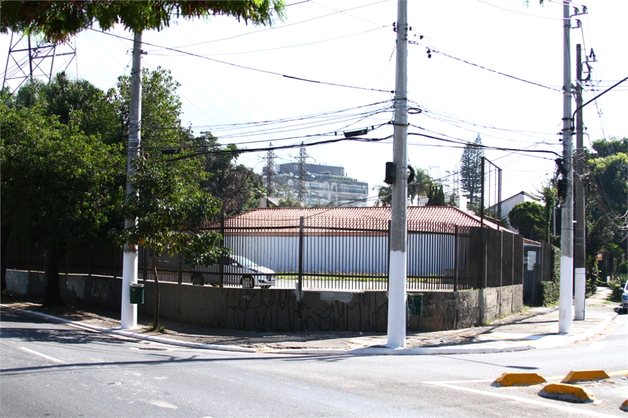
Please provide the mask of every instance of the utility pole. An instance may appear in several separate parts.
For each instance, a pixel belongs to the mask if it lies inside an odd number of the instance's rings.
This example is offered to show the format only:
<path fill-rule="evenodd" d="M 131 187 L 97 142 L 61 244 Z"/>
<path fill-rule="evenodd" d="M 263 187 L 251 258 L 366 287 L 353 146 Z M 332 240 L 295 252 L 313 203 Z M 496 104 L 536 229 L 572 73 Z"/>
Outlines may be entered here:
<path fill-rule="evenodd" d="M 584 162 L 583 133 L 583 112 L 582 108 L 583 100 L 582 94 L 583 70 L 582 54 L 581 45 L 578 43 L 576 58 L 577 83 L 576 88 L 576 140 L 574 192 L 575 196 L 575 244 L 574 251 L 575 273 L 575 280 L 574 305 L 575 309 L 574 320 L 584 320 L 586 305 L 585 301 L 586 295 L 586 261 L 585 202 L 583 177 L 584 173 Z"/>
<path fill-rule="evenodd" d="M 390 248 L 389 263 L 388 309 L 388 336 L 387 345 L 394 348 L 403 347 L 405 343 L 406 333 L 406 304 L 407 244 L 407 113 L 408 106 L 407 79 L 407 45 L 408 41 L 407 0 L 398 0 L 398 17 L 396 27 L 397 34 L 396 49 L 396 78 L 394 103 L 395 113 L 393 122 L 394 126 L 393 154 L 394 180 L 392 187 Z"/>
<path fill-rule="evenodd" d="M 572 135 L 572 118 L 571 109 L 572 95 L 570 47 L 570 32 L 571 28 L 570 11 L 570 0 L 565 0 L 563 6 L 564 61 L 563 74 L 563 162 L 565 173 L 562 177 L 566 184 L 566 192 L 561 207 L 561 249 L 559 307 L 559 334 L 568 334 L 572 332 L 573 269 L 573 194 Z"/>
<path fill-rule="evenodd" d="M 133 195 L 136 191 L 131 179 L 135 172 L 133 164 L 134 159 L 138 157 L 141 140 L 140 128 L 141 118 L 141 79 L 142 75 L 141 62 L 142 32 L 135 32 L 134 39 L 131 79 L 131 92 L 129 122 L 129 132 L 127 156 L 127 173 L 126 190 L 127 196 Z M 131 304 L 130 295 L 131 284 L 137 284 L 138 268 L 138 249 L 127 242 L 124 246 L 123 257 L 122 295 L 121 306 L 121 329 L 128 329 L 137 328 L 137 304 Z M 130 229 L 135 227 L 137 219 L 125 219 L 125 229 Z"/>

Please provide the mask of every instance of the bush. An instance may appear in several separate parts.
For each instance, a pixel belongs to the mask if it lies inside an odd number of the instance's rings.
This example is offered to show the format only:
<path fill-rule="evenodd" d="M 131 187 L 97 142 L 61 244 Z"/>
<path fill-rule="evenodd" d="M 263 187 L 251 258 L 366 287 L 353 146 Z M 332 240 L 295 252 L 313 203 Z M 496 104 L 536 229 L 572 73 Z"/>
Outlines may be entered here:
<path fill-rule="evenodd" d="M 548 306 L 555 305 L 559 300 L 559 286 L 557 282 L 551 281 L 542 281 L 540 283 L 539 290 L 540 294 L 539 299 L 542 306 Z"/>
<path fill-rule="evenodd" d="M 609 287 L 611 288 L 612 292 L 611 296 L 611 300 L 615 302 L 620 302 L 621 300 L 622 295 L 623 291 L 623 287 L 621 282 L 614 280 L 613 280 L 609 282 Z"/>

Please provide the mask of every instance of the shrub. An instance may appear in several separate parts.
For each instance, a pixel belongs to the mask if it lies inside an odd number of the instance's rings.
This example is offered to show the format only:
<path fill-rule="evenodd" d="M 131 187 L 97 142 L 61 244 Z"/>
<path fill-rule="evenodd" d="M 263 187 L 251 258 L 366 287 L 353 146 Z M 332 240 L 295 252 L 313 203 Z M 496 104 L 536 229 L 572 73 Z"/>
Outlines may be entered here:
<path fill-rule="evenodd" d="M 539 290 L 540 294 L 539 299 L 542 306 L 548 306 L 555 305 L 559 300 L 559 286 L 557 282 L 551 281 L 542 281 L 540 283 Z"/>

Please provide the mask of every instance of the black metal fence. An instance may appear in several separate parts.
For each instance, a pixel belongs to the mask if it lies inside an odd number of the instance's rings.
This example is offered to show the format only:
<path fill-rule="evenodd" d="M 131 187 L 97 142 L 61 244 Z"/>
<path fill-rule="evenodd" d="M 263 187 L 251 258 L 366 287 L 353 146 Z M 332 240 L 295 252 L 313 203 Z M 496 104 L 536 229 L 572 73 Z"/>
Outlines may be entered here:
<path fill-rule="evenodd" d="M 273 287 L 304 290 L 386 290 L 388 286 L 389 254 L 389 222 L 378 219 L 355 219 L 327 221 L 321 223 L 320 219 L 303 217 L 297 221 L 273 222 L 242 220 L 235 217 L 207 228 L 222 233 L 225 247 L 231 249 L 232 254 L 248 259 L 254 264 L 268 269 L 258 269 L 252 276 L 263 278 L 274 276 Z M 474 227 L 461 227 L 445 223 L 409 222 L 407 246 L 407 287 L 408 291 L 423 290 L 446 290 L 453 291 L 473 288 L 496 287 L 523 283 L 523 238 L 508 231 Z M 232 271 L 224 266 L 198 267 L 186 266 L 178 257 L 162 259 L 158 266 L 160 281 L 194 284 L 221 284 L 225 286 L 243 286 L 241 270 Z M 66 255 L 61 267 L 63 272 L 97 275 L 121 276 L 122 267 L 122 251 L 102 245 L 96 245 Z M 7 268 L 34 270 L 43 270 L 43 257 L 36 251 L 25 251 L 10 243 L 6 261 Z M 145 253 L 140 250 L 139 265 L 139 279 L 152 280 L 152 268 Z"/>

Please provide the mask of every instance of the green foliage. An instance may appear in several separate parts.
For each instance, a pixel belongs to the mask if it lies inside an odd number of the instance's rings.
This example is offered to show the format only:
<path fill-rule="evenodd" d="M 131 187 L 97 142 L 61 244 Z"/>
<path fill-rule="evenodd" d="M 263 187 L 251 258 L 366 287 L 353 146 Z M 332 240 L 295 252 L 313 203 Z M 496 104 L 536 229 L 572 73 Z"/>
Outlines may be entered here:
<path fill-rule="evenodd" d="M 511 210 L 508 215 L 511 225 L 515 228 L 526 238 L 538 241 L 542 241 L 545 235 L 546 223 L 544 207 L 536 202 L 524 202 L 515 205 Z"/>
<path fill-rule="evenodd" d="M 41 33 L 48 40 L 56 42 L 65 42 L 72 36 L 91 27 L 96 23 L 105 31 L 110 30 L 115 24 L 120 24 L 129 31 L 138 32 L 155 29 L 160 30 L 170 25 L 172 17 L 185 19 L 202 18 L 218 15 L 225 15 L 256 24 L 271 25 L 276 17 L 283 19 L 285 15 L 285 3 L 281 0 L 210 1 L 167 0 L 163 1 L 84 1 L 3 1 L 0 16 L 0 33 L 5 33 L 9 30 L 16 32 Z"/>
<path fill-rule="evenodd" d="M 559 298 L 559 287 L 558 283 L 551 281 L 541 281 L 539 287 L 541 306 L 550 306 L 554 305 L 558 302 Z"/>
<path fill-rule="evenodd" d="M 539 193 L 540 193 L 540 197 L 543 203 L 543 215 L 544 219 L 543 238 L 542 240 L 549 243 L 553 243 L 557 238 L 552 234 L 553 220 L 553 212 L 557 199 L 557 191 L 553 181 L 549 181 L 547 185 L 543 186 Z"/>
<path fill-rule="evenodd" d="M 414 181 L 408 183 L 407 193 L 409 201 L 409 204 L 413 204 L 416 198 L 422 195 L 428 195 L 429 192 L 433 184 L 433 180 L 426 171 L 418 167 L 415 167 L 415 177 Z M 392 199 L 392 185 L 379 185 L 372 188 L 377 191 L 378 197 L 374 204 L 376 207 L 381 206 L 390 206 Z"/>
<path fill-rule="evenodd" d="M 626 181 L 628 177 L 628 158 L 626 149 L 628 142 L 627 138 L 615 139 L 609 140 L 601 140 L 593 142 L 593 147 L 597 154 L 588 155 L 587 167 L 590 173 L 586 185 L 587 257 L 597 259 L 598 253 L 604 253 L 604 276 L 613 276 L 616 272 L 612 269 L 616 262 L 625 258 L 625 246 L 622 242 L 625 236 L 625 214 L 628 209 L 627 201 L 628 185 Z"/>
<path fill-rule="evenodd" d="M 2 165 L 1 169 L 2 219 L 2 228 L 10 228 L 12 234 L 27 244 L 42 246 L 46 252 L 46 304 L 53 305 L 61 303 L 60 296 L 58 265 L 68 249 L 82 245 L 103 236 L 102 231 L 112 225 L 117 216 L 118 205 L 124 196 L 120 180 L 125 165 L 119 146 L 106 144 L 97 137 L 83 134 L 77 124 L 62 124 L 56 115 L 47 115 L 46 109 L 40 105 L 29 107 L 8 107 L 2 103 L 0 129 L 2 133 Z"/>
<path fill-rule="evenodd" d="M 593 142 L 592 147 L 595 151 L 598 157 L 603 158 L 615 155 L 619 153 L 626 153 L 628 150 L 628 138 L 612 138 L 609 140 L 598 140 Z"/>
<path fill-rule="evenodd" d="M 204 169 L 208 176 L 201 186 L 222 202 L 222 212 L 226 215 L 234 215 L 258 207 L 260 198 L 264 190 L 262 177 L 243 165 L 235 165 L 239 153 L 236 145 L 230 145 L 224 148 L 219 145 L 217 139 L 209 133 L 205 133 L 193 140 L 202 149 L 207 150 L 204 154 Z"/>
<path fill-rule="evenodd" d="M 560 248 L 552 245 L 552 257 L 551 280 L 547 281 L 541 281 L 538 289 L 540 302 L 542 306 L 551 306 L 556 304 L 559 300 L 560 284 Z"/>
<path fill-rule="evenodd" d="M 10 223 L 14 234 L 32 243 L 40 243 L 45 246 L 58 245 L 78 245 L 85 240 L 97 236 L 102 226 L 108 224 L 119 200 L 123 195 L 118 183 L 123 164 L 118 147 L 105 144 L 96 137 L 84 135 L 74 126 L 62 124 L 57 117 L 44 115 L 43 108 L 38 106 L 31 108 L 8 108 L 2 107 L 2 193 L 3 223 Z"/>
<path fill-rule="evenodd" d="M 278 207 L 301 207 L 301 203 L 296 199 L 290 198 L 292 197 L 288 197 L 285 199 L 281 199 L 280 198 Z"/>
<path fill-rule="evenodd" d="M 432 185 L 429 190 L 428 195 L 429 200 L 426 206 L 445 206 L 446 204 L 445 197 L 442 185 Z"/>
<path fill-rule="evenodd" d="M 460 177 L 462 190 L 466 193 L 464 195 L 468 200 L 468 208 L 479 208 L 479 201 L 481 186 L 481 170 L 482 158 L 484 154 L 480 135 L 478 135 L 473 143 L 469 143 L 466 145 L 461 158 Z"/>
<path fill-rule="evenodd" d="M 20 88 L 16 94 L 14 105 L 18 107 L 32 107 L 36 105 L 40 106 L 44 114 L 49 116 L 56 115 L 61 123 L 74 126 L 80 131 L 88 135 L 99 135 L 104 142 L 109 143 L 119 142 L 123 132 L 119 122 L 118 111 L 113 89 L 106 93 L 85 80 L 70 80 L 64 72 L 56 75 L 50 83 L 46 84 L 36 79 Z"/>

